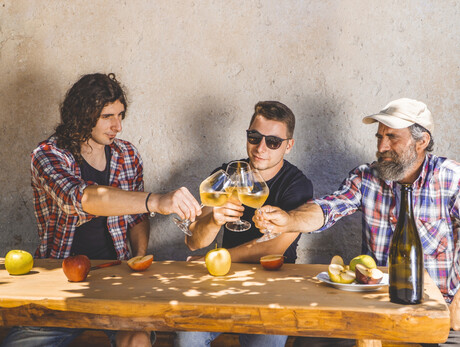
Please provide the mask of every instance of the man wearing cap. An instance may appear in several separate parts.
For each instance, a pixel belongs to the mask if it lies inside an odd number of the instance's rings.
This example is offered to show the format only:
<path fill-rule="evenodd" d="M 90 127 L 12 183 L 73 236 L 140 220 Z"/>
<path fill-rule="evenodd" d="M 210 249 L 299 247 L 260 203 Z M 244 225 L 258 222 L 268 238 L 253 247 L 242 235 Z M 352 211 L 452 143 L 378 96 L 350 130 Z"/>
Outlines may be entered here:
<path fill-rule="evenodd" d="M 433 148 L 433 121 L 431 113 L 423 102 L 404 98 L 390 102 L 380 113 L 363 118 L 363 122 L 367 124 L 378 122 L 376 162 L 359 166 L 351 171 L 338 190 L 330 195 L 314 200 L 288 212 L 284 211 L 277 207 L 264 206 L 261 213 L 254 216 L 255 225 L 262 230 L 267 228 L 274 232 L 318 232 L 329 228 L 342 218 L 359 210 L 362 212 L 362 253 L 371 255 L 380 267 L 388 265 L 388 257 L 391 238 L 398 219 L 400 188 L 401 184 L 411 184 L 413 189 L 414 212 L 418 231 L 423 245 L 425 268 L 439 288 L 451 310 L 451 329 L 460 331 L 460 296 L 457 292 L 460 286 L 460 243 L 458 237 L 460 230 L 460 199 L 459 195 L 460 179 L 460 164 L 455 161 L 429 154 Z M 330 339 L 328 343 L 315 338 L 298 338 L 294 346 L 352 346 L 355 341 Z M 460 334 L 451 330 L 448 343 L 460 344 Z"/>

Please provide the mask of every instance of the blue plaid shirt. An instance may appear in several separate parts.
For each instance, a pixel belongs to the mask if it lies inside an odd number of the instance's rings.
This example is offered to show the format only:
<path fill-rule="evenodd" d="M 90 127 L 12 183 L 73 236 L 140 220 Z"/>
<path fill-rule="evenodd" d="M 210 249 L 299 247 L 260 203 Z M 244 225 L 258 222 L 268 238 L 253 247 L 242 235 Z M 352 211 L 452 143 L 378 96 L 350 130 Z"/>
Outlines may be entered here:
<path fill-rule="evenodd" d="M 459 190 L 460 184 L 460 164 L 448 159 L 431 155 L 427 155 L 424 162 L 421 173 L 412 186 L 413 190 L 414 215 L 423 247 L 425 268 L 439 288 L 447 302 L 451 302 L 460 285 L 460 260 L 459 256 L 460 246 L 459 240 L 460 226 L 459 210 L 460 206 Z M 399 197 L 400 185 L 392 181 L 385 181 L 378 178 L 372 164 L 366 164 L 358 167 L 351 171 L 338 190 L 331 195 L 323 197 L 314 201 L 322 208 L 325 216 L 325 224 L 320 230 L 328 229 L 344 216 L 351 214 L 358 210 L 362 212 L 362 241 L 363 253 L 373 256 L 379 266 L 387 266 L 390 242 L 397 223 L 399 211 Z"/>

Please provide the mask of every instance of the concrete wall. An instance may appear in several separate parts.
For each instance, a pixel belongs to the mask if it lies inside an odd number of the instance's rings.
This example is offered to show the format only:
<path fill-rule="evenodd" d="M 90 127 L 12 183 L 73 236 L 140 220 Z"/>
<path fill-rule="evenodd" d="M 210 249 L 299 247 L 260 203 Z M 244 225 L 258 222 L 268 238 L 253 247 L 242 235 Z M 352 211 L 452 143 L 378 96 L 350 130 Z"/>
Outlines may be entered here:
<path fill-rule="evenodd" d="M 83 74 L 95 72 L 114 72 L 127 90 L 130 104 L 121 137 L 134 143 L 144 155 L 146 190 L 163 193 L 185 184 L 197 196 L 199 182 L 221 163 L 245 156 L 245 132 L 255 103 L 260 100 L 277 99 L 290 106 L 297 117 L 296 144 L 288 159 L 302 169 L 313 182 L 316 196 L 332 192 L 354 166 L 374 159 L 376 126 L 361 124 L 362 116 L 379 111 L 388 101 L 401 97 L 416 98 L 427 103 L 436 120 L 435 137 L 437 154 L 460 160 L 459 131 L 460 75 L 459 71 L 460 3 L 455 1 L 277 1 L 218 1 L 146 0 L 120 1 L 0 0 L 0 188 L 0 257 L 13 247 L 34 251 L 37 241 L 29 174 L 30 153 L 37 143 L 51 134 L 58 120 L 58 106 L 68 88 Z M 360 216 L 355 214 L 324 233 L 303 236 L 298 250 L 300 262 L 328 262 L 332 255 L 341 253 L 347 260 L 360 253 Z M 150 249 L 157 259 L 184 259 L 189 253 L 183 243 L 183 235 L 171 221 L 171 216 L 159 216 L 152 220 Z"/>

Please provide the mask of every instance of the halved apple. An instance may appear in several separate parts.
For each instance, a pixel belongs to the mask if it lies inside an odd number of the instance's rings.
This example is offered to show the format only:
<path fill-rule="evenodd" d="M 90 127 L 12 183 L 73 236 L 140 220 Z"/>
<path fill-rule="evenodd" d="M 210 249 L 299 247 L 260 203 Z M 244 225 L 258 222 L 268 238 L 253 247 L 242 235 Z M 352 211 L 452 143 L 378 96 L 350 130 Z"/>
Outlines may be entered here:
<path fill-rule="evenodd" d="M 356 264 L 362 264 L 366 266 L 368 268 L 376 268 L 377 266 L 375 261 L 371 256 L 367 255 L 361 255 L 357 256 L 351 260 L 349 265 L 351 270 L 354 271 L 355 271 Z"/>
<path fill-rule="evenodd" d="M 133 270 L 136 271 L 143 271 L 147 269 L 152 264 L 153 260 L 153 255 L 148 255 L 144 256 L 137 256 L 132 258 L 127 261 L 128 266 Z"/>
<path fill-rule="evenodd" d="M 260 263 L 264 269 L 269 270 L 276 270 L 280 268 L 283 265 L 284 261 L 284 256 L 282 255 L 268 255 L 260 258 Z"/>
<path fill-rule="evenodd" d="M 344 265 L 343 258 L 337 255 L 332 258 L 331 263 L 328 268 L 328 274 L 330 278 L 333 282 L 344 284 L 349 284 L 355 281 L 356 276 L 354 271 L 350 270 L 348 265 Z"/>
<path fill-rule="evenodd" d="M 380 283 L 383 277 L 383 272 L 377 268 L 369 268 L 362 264 L 356 264 L 355 270 L 356 278 L 357 282 L 361 284 L 376 284 Z"/>

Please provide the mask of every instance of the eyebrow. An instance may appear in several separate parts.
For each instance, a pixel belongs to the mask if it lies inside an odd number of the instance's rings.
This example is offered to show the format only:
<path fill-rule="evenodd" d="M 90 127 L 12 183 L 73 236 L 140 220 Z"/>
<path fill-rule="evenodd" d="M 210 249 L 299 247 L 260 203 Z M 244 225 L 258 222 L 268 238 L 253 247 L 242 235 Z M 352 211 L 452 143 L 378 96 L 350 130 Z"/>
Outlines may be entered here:
<path fill-rule="evenodd" d="M 112 116 L 116 114 L 114 113 L 101 113 L 100 117 L 101 116 Z M 117 114 L 124 116 L 125 115 L 125 111 L 123 111 Z"/>
<path fill-rule="evenodd" d="M 398 136 L 397 134 L 392 133 L 388 133 L 384 135 L 377 133 L 375 133 L 375 137 L 379 138 L 382 137 L 386 136 L 389 137 L 394 138 Z"/>

